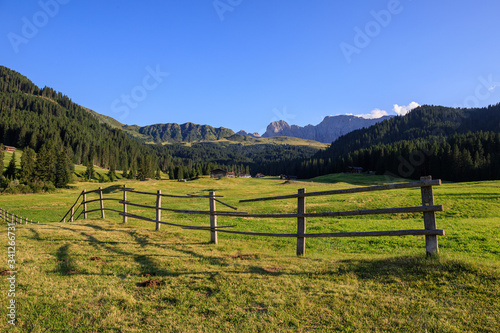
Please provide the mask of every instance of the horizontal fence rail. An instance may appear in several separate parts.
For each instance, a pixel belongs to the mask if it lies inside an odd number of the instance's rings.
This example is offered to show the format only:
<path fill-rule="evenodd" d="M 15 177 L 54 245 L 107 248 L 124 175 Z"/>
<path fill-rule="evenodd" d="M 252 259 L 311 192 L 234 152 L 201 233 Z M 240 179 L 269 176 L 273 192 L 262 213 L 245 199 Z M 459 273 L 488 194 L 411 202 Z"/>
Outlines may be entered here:
<path fill-rule="evenodd" d="M 363 237 L 386 236 L 404 236 L 408 235 L 425 236 L 426 242 L 426 251 L 428 256 L 438 253 L 437 236 L 445 236 L 445 231 L 436 227 L 436 219 L 435 212 L 444 211 L 443 205 L 434 205 L 432 186 L 441 185 L 441 180 L 433 180 L 429 175 L 416 182 L 383 185 L 307 193 L 305 189 L 299 189 L 297 194 L 258 198 L 240 200 L 239 203 L 245 203 L 270 200 L 297 199 L 297 212 L 281 214 L 259 214 L 244 212 L 236 212 L 238 208 L 228 204 L 219 199 L 224 197 L 212 191 L 207 195 L 184 195 L 162 194 L 159 189 L 156 193 L 140 191 L 124 186 L 115 186 L 89 191 L 83 190 L 61 221 L 65 221 L 69 214 L 70 221 L 74 221 L 76 212 L 83 207 L 76 219 L 82 216 L 86 219 L 88 213 L 101 212 L 101 217 L 105 219 L 105 211 L 116 212 L 123 217 L 124 224 L 130 218 L 155 223 L 158 231 L 161 224 L 186 229 L 209 231 L 211 243 L 218 243 L 218 232 L 243 235 L 297 238 L 297 255 L 305 255 L 305 238 L 332 237 Z M 371 209 L 350 211 L 320 212 L 306 212 L 306 198 L 308 197 L 390 190 L 404 189 L 421 188 L 422 206 Z M 402 214 L 423 213 L 424 229 L 354 232 L 312 233 L 306 233 L 307 218 L 324 217 L 341 217 L 386 214 Z M 250 232 L 226 229 L 235 228 L 237 225 L 217 226 L 217 216 L 232 217 L 259 218 L 297 218 L 297 233 Z M 161 211 L 179 214 L 210 215 L 210 226 L 196 226 L 162 221 Z M 166 198 L 192 199 L 209 199 L 209 210 L 200 210 L 178 209 L 162 207 L 161 198 Z M 148 205 L 131 202 L 127 197 L 128 192 L 143 195 L 156 196 L 156 205 Z M 156 218 L 150 218 L 127 212 L 130 206 L 156 210 Z M 115 201 L 122 205 L 123 209 L 120 210 L 103 206 L 105 201 Z M 103 194 L 121 190 L 123 198 L 104 198 Z M 219 211 L 215 208 L 218 203 L 230 208 L 235 211 Z M 87 200 L 87 194 L 97 193 L 100 198 Z M 101 204 L 99 208 L 87 209 L 87 204 L 97 203 Z"/>
<path fill-rule="evenodd" d="M 412 188 L 428 186 L 432 186 L 441 185 L 441 180 L 439 179 L 437 180 L 423 181 L 407 183 L 393 184 L 364 187 L 349 189 L 336 190 L 315 192 L 306 193 L 289 195 L 269 197 L 250 199 L 239 200 L 240 203 L 247 202 L 265 201 L 272 200 L 279 200 L 284 199 L 304 197 L 319 196 L 341 194 L 359 193 L 362 192 L 377 191 L 399 189 Z"/>

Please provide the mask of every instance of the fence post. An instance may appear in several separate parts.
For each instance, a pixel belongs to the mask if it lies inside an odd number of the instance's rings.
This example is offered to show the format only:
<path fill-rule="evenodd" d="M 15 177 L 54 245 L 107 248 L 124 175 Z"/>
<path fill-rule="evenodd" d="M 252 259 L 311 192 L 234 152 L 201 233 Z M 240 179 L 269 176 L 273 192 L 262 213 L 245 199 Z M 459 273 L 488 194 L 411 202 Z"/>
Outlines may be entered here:
<path fill-rule="evenodd" d="M 86 195 L 86 189 L 84 189 L 83 192 L 83 205 L 84 215 L 84 219 L 87 219 L 87 212 Z"/>
<path fill-rule="evenodd" d="M 306 230 L 306 217 L 297 217 L 297 234 L 301 235 L 305 234 Z M 306 198 L 303 196 L 298 196 L 297 214 L 306 214 Z M 301 256 L 305 255 L 305 237 L 299 237 L 297 239 L 297 256 Z M 299 189 L 297 194 L 301 195 L 306 193 L 306 189 Z"/>
<path fill-rule="evenodd" d="M 104 208 L 103 198 L 102 187 L 99 187 L 99 197 L 100 201 L 101 217 L 103 219 L 105 219 L 105 215 Z"/>
<path fill-rule="evenodd" d="M 218 242 L 218 236 L 215 227 L 217 227 L 217 221 L 216 208 L 215 193 L 216 192 L 213 191 L 209 192 L 210 210 L 211 214 L 210 215 L 210 227 L 214 229 L 211 229 L 211 243 L 217 244 Z"/>
<path fill-rule="evenodd" d="M 156 208 L 156 220 L 159 221 L 161 220 L 161 190 L 157 190 Z M 156 229 L 154 230 L 160 230 L 160 223 L 157 222 L 156 225 Z"/>
<path fill-rule="evenodd" d="M 127 216 L 125 215 L 127 212 L 127 203 L 126 205 L 127 196 L 126 185 L 123 185 L 123 214 L 124 212 L 123 219 L 123 223 L 126 223 L 127 221 Z"/>
<path fill-rule="evenodd" d="M 436 235 L 425 235 L 426 243 L 426 250 L 427 256 L 438 254 L 438 241 Z M 434 199 L 432 186 L 421 186 L 422 204 L 423 206 L 427 206 L 434 205 Z M 436 216 L 434 211 L 430 212 L 423 212 L 424 221 L 424 225 L 426 230 L 433 230 L 437 229 L 436 220 Z M 432 176 L 425 176 L 420 178 L 421 181 L 432 180 Z"/>
<path fill-rule="evenodd" d="M 74 204 L 71 209 L 71 211 L 70 222 L 74 222 Z"/>

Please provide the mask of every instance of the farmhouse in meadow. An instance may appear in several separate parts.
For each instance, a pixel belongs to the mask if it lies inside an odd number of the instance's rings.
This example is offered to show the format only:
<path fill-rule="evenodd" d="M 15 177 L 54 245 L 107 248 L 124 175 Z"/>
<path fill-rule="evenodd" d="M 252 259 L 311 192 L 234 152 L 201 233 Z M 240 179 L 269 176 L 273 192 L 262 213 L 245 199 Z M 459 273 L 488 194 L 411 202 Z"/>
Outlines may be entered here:
<path fill-rule="evenodd" d="M 5 146 L 5 151 L 8 152 L 15 152 L 16 150 L 16 148 L 12 146 Z"/>

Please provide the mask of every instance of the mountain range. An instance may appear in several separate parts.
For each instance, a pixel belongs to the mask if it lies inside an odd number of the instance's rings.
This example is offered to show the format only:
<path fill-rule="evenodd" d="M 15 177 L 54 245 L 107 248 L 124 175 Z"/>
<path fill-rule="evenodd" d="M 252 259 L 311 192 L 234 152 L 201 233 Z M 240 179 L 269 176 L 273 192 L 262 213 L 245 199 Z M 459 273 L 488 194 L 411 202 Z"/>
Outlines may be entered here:
<path fill-rule="evenodd" d="M 375 119 L 366 119 L 361 117 L 349 115 L 340 115 L 336 116 L 328 116 L 324 118 L 322 122 L 317 125 L 309 125 L 302 127 L 295 125 L 290 125 L 286 122 L 282 120 L 273 122 L 267 127 L 266 131 L 261 137 L 289 136 L 326 143 L 331 143 L 341 136 L 358 129 L 367 128 L 375 124 L 388 119 L 390 119 L 394 116 L 385 116 Z"/>
<path fill-rule="evenodd" d="M 236 135 L 243 135 L 252 137 L 258 139 L 262 138 L 281 137 L 291 137 L 308 140 L 316 141 L 322 143 L 331 143 L 341 136 L 358 129 L 367 128 L 378 123 L 392 118 L 394 116 L 385 116 L 375 119 L 368 119 L 351 115 L 326 116 L 322 122 L 317 125 L 308 125 L 303 127 L 295 125 L 289 125 L 285 120 L 274 121 L 268 125 L 266 131 L 262 136 L 258 133 L 249 133 L 243 130 L 236 133 L 230 129 L 222 127 L 216 128 L 209 125 L 201 125 L 188 122 L 183 124 L 171 123 L 155 124 L 146 126 L 130 125 L 126 125 L 122 124 L 110 117 L 98 114 L 98 113 L 88 109 L 87 110 L 98 118 L 101 122 L 123 130 L 131 136 L 141 141 L 155 143 L 187 143 L 213 141 L 230 138 Z"/>

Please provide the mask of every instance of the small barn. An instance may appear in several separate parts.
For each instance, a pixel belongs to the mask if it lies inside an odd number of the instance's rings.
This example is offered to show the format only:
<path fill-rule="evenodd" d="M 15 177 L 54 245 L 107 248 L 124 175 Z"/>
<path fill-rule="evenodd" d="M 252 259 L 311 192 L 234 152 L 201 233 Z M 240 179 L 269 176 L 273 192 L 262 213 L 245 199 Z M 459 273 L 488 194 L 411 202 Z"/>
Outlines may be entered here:
<path fill-rule="evenodd" d="M 243 178 L 251 178 L 251 175 L 243 173 L 239 173 L 238 176 L 238 177 Z"/>
<path fill-rule="evenodd" d="M 362 173 L 364 169 L 362 167 L 348 166 L 346 172 L 349 173 Z"/>
<path fill-rule="evenodd" d="M 231 178 L 235 178 L 235 173 L 233 172 L 227 172 L 226 175 L 226 177 Z"/>
<path fill-rule="evenodd" d="M 16 150 L 16 148 L 12 146 L 5 146 L 5 152 L 15 152 Z"/>
<path fill-rule="evenodd" d="M 265 175 L 261 173 L 257 173 L 255 177 L 256 178 L 260 178 L 265 177 Z"/>

